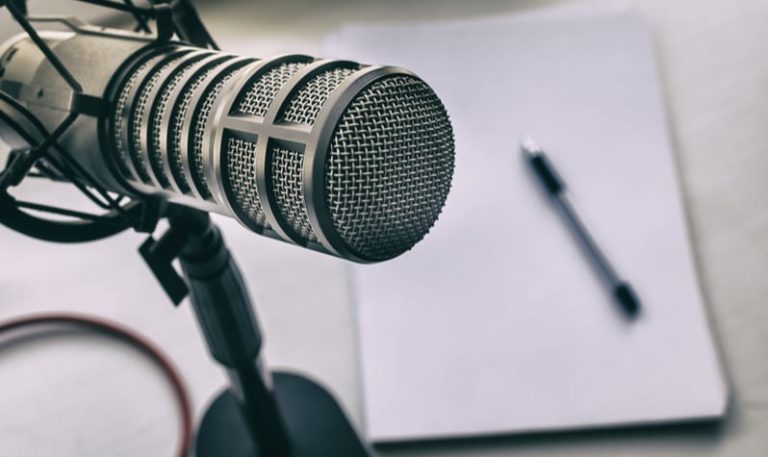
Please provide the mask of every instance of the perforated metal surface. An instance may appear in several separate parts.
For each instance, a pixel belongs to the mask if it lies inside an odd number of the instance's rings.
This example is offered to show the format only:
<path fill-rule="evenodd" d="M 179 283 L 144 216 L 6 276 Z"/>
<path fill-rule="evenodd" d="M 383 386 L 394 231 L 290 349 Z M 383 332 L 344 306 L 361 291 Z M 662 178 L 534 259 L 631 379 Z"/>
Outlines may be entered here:
<path fill-rule="evenodd" d="M 133 72 L 125 83 L 116 101 L 112 128 L 114 145 L 118 160 L 116 162 L 119 170 L 123 177 L 128 177 L 132 175 L 129 171 L 129 155 L 127 150 L 128 146 L 123 140 L 125 117 L 130 113 L 127 113 L 127 106 L 131 93 L 139 82 L 140 75 L 144 73 L 155 60 L 151 59 L 142 64 Z"/>
<path fill-rule="evenodd" d="M 384 260 L 408 250 L 428 233 L 442 209 L 449 190 L 454 166 L 454 149 L 452 129 L 446 112 L 440 100 L 426 84 L 412 76 L 395 76 L 379 80 L 356 96 L 343 115 L 332 138 L 326 169 L 326 197 L 334 227 L 343 240 L 359 255 L 370 260 Z"/>
<path fill-rule="evenodd" d="M 185 165 L 181 149 L 184 121 L 194 95 L 201 85 L 204 79 L 210 75 L 213 69 L 208 69 L 195 77 L 187 88 L 183 92 L 172 114 L 170 129 L 170 153 L 169 162 L 174 181 L 182 192 L 186 194 L 190 192 L 190 185 L 186 179 L 185 170 Z"/>
<path fill-rule="evenodd" d="M 176 183 L 182 193 L 189 194 L 191 189 L 185 173 L 186 166 L 186 162 L 182 153 L 182 137 L 188 130 L 184 128 L 184 123 L 189 109 L 196 95 L 202 90 L 203 82 L 212 74 L 232 59 L 234 57 L 226 56 L 192 77 L 190 82 L 184 89 L 180 96 L 176 101 L 170 124 L 169 153 L 169 161 L 171 172 Z"/>
<path fill-rule="evenodd" d="M 144 183 L 148 184 L 152 183 L 151 179 L 147 170 L 147 156 L 146 145 L 142 144 L 141 137 L 142 130 L 147 128 L 148 122 L 147 117 L 150 111 L 151 102 L 150 97 L 151 93 L 158 83 L 162 83 L 161 76 L 179 63 L 178 62 L 182 55 L 176 55 L 159 68 L 154 70 L 143 86 L 138 95 L 131 116 L 131 142 L 130 153 L 136 167 L 139 177 Z"/>
<path fill-rule="evenodd" d="M 165 117 L 170 115 L 176 100 L 170 98 L 175 88 L 188 79 L 194 67 L 194 63 L 204 56 L 200 55 L 193 59 L 186 61 L 176 69 L 173 75 L 163 86 L 153 107 L 150 118 L 151 134 L 151 141 L 149 153 L 150 160 L 154 174 L 161 186 L 168 188 L 170 187 L 170 176 L 166 176 L 164 165 L 164 159 L 168 154 L 168 150 L 161 150 L 161 137 L 167 133 L 162 128 L 163 121 Z"/>
<path fill-rule="evenodd" d="M 234 200 L 232 203 L 240 213 L 249 218 L 251 222 L 261 227 L 268 227 L 259 197 L 256 180 L 255 164 L 257 144 L 253 142 L 234 137 L 227 137 L 226 142 L 226 147 L 223 158 L 225 175 L 229 185 L 231 196 Z"/>
<path fill-rule="evenodd" d="M 213 85 L 208 87 L 202 98 L 202 104 L 198 105 L 196 115 L 194 116 L 191 128 L 193 133 L 191 161 L 191 169 L 192 175 L 198 190 L 203 198 L 208 199 L 212 197 L 205 175 L 205 169 L 206 165 L 203 157 L 204 151 L 203 142 L 207 121 L 214 103 L 224 87 L 242 67 L 229 70 L 216 81 Z"/>
<path fill-rule="evenodd" d="M 265 115 L 272 101 L 277 93 L 287 81 L 297 72 L 307 65 L 306 63 L 294 62 L 289 63 L 283 63 L 268 71 L 254 82 L 239 99 L 236 110 L 240 113 L 261 116 Z"/>
<path fill-rule="evenodd" d="M 196 64 L 184 69 L 179 49 L 173 60 L 159 68 L 156 63 L 126 78 L 125 87 L 134 87 L 135 98 L 122 92 L 122 106 L 130 107 L 127 147 L 128 161 L 144 175 L 134 183 L 138 191 L 163 195 L 171 201 L 209 211 L 228 212 L 258 232 L 289 239 L 357 261 L 381 261 L 404 253 L 428 233 L 438 216 L 448 194 L 454 166 L 453 135 L 445 109 L 431 89 L 418 78 L 392 67 L 364 67 L 348 62 L 319 61 L 305 56 L 282 57 L 256 65 L 247 65 L 255 60 L 222 55 L 211 67 Z M 271 108 L 276 114 L 275 122 L 264 118 Z M 321 161 L 310 164 L 304 162 L 308 156 Z M 284 93 L 278 107 L 275 100 L 278 93 Z M 266 156 L 255 159 L 263 146 Z M 225 101 L 222 94 L 238 94 Z M 329 120 L 323 125 L 316 125 L 319 118 Z M 312 177 L 304 176 L 304 170 L 312 170 Z M 297 78 L 297 71 L 310 77 Z M 191 198 L 193 193 L 207 201 Z M 259 189 L 270 189 L 262 196 Z M 119 128 L 110 134 L 117 137 Z"/>
<path fill-rule="evenodd" d="M 303 187 L 303 153 L 283 148 L 273 148 L 272 153 L 272 173 L 271 180 L 275 198 L 281 216 L 295 232 L 305 240 L 317 241 L 309 220 L 304 200 Z"/>
<path fill-rule="evenodd" d="M 331 93 L 350 75 L 355 72 L 355 69 L 349 68 L 336 68 L 319 74 L 304 84 L 295 96 L 289 101 L 288 106 L 283 115 L 283 120 L 285 121 L 309 125 L 313 124 L 321 108 Z"/>

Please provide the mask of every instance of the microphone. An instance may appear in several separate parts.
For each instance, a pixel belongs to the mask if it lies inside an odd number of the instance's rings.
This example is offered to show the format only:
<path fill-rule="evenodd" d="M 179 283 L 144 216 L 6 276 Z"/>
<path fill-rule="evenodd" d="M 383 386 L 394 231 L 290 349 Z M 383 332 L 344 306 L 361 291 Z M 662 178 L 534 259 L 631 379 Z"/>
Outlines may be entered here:
<path fill-rule="evenodd" d="M 59 143 L 107 190 L 136 198 L 159 198 L 173 203 L 230 216 L 257 233 L 361 263 L 384 261 L 408 251 L 427 234 L 439 216 L 449 192 L 454 166 L 454 139 L 448 114 L 434 91 L 418 77 L 405 69 L 296 55 L 256 59 L 175 43 L 159 44 L 143 35 L 76 24 L 67 32 L 47 32 L 40 35 L 83 87 L 84 93 L 104 103 L 86 103 L 74 97 L 51 63 L 25 34 L 0 45 L 0 89 L 20 101 L 50 130 L 75 109 L 84 112 L 63 135 Z"/>
<path fill-rule="evenodd" d="M 205 211 L 232 216 L 252 231 L 357 262 L 379 262 L 408 251 L 427 234 L 438 218 L 449 192 L 454 166 L 454 144 L 451 124 L 441 101 L 425 82 L 405 69 L 296 55 L 257 59 L 210 50 L 216 46 L 188 0 L 151 1 L 151 8 L 136 7 L 130 2 L 86 1 L 135 15 L 137 27 L 149 31 L 149 19 L 156 25 L 156 36 L 104 29 L 61 17 L 27 18 L 16 4 L 0 1 L 26 33 L 0 44 L 0 136 L 10 147 L 9 162 L 0 174 L 0 223 L 25 234 L 48 241 L 73 242 L 101 239 L 131 227 L 140 232 L 153 232 L 159 219 L 167 218 L 169 227 L 159 240 L 150 236 L 138 249 L 175 305 L 188 295 L 211 356 L 227 370 L 231 385 L 208 408 L 195 437 L 195 455 L 338 455 L 366 457 L 371 454 L 333 398 L 323 387 L 299 375 L 267 372 L 260 355 L 263 340 L 243 278 L 217 228 Z M 6 189 L 32 176 L 68 181 L 108 213 L 100 216 L 16 199 Z M 69 31 L 40 33 L 30 23 L 59 22 Z M 69 217 L 66 223 L 37 217 L 24 209 Z M 183 278 L 176 271 L 173 261 L 179 260 Z M 314 423 L 334 433 L 318 433 Z M 186 42 L 170 42 L 174 34 Z"/>

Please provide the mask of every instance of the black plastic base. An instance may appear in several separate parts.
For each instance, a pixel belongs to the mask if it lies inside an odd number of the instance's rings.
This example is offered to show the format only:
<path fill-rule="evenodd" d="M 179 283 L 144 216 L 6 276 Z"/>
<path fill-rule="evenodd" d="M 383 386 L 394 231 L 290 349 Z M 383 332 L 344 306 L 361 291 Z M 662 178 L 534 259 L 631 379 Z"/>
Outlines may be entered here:
<path fill-rule="evenodd" d="M 373 452 L 360 439 L 334 398 L 322 387 L 309 379 L 293 374 L 277 372 L 273 374 L 274 390 L 276 400 L 292 443 L 292 457 L 373 457 Z M 209 407 L 200 425 L 195 444 L 195 457 L 270 457 L 259 455 L 246 431 L 242 417 L 234 398 L 229 391 L 223 391 Z"/>

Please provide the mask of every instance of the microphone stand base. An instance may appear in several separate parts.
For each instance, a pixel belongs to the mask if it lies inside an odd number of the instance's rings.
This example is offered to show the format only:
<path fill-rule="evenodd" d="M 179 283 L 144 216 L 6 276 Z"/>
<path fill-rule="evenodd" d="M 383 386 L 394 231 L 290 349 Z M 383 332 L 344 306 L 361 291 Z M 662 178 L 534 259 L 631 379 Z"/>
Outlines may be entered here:
<path fill-rule="evenodd" d="M 292 446 L 290 457 L 374 457 L 373 452 L 360 439 L 333 396 L 320 385 L 302 376 L 276 371 L 273 375 L 273 391 Z M 262 457 L 256 449 L 243 422 L 243 416 L 232 393 L 226 389 L 209 406 L 200 424 L 195 443 L 195 457 Z"/>

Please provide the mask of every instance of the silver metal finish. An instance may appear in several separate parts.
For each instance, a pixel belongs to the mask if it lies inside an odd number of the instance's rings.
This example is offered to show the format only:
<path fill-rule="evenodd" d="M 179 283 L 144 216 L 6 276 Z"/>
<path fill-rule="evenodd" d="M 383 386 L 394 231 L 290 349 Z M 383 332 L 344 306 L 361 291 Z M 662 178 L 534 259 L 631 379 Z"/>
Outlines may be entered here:
<path fill-rule="evenodd" d="M 128 132 L 129 136 L 128 147 L 130 157 L 141 181 L 145 184 L 162 187 L 160 182 L 156 179 L 150 169 L 148 145 L 149 127 L 149 120 L 154 103 L 160 88 L 168 75 L 180 65 L 183 57 L 192 51 L 188 49 L 181 49 L 161 61 L 158 66 L 150 71 L 149 77 L 143 80 L 138 90 L 130 111 Z"/>
<path fill-rule="evenodd" d="M 154 100 L 148 120 L 148 128 L 142 128 L 142 136 L 143 144 L 146 149 L 154 181 L 158 183 L 165 188 L 170 188 L 171 175 L 165 171 L 168 169 L 165 165 L 168 161 L 164 158 L 169 156 L 167 149 L 161 149 L 161 143 L 166 136 L 168 126 L 167 121 L 176 101 L 172 96 L 175 88 L 182 86 L 191 77 L 191 70 L 195 69 L 194 64 L 204 58 L 213 55 L 209 52 L 199 51 L 185 55 L 176 67 L 170 70 L 168 74 L 163 74 L 159 77 L 165 82 L 156 86 L 150 94 L 150 99 Z M 164 131 L 162 121 L 166 121 Z"/>
<path fill-rule="evenodd" d="M 211 179 L 210 172 L 210 140 L 211 126 L 218 121 L 212 116 L 217 100 L 221 99 L 222 91 L 232 83 L 234 78 L 251 59 L 238 58 L 215 74 L 211 76 L 209 80 L 203 83 L 205 88 L 201 93 L 190 114 L 189 132 L 187 134 L 188 141 L 186 149 L 188 170 L 194 184 L 193 188 L 201 198 L 214 202 L 220 202 L 219 188 L 215 184 L 215 178 Z"/>
<path fill-rule="evenodd" d="M 331 69 L 339 65 L 352 66 L 357 64 L 350 62 L 338 62 L 327 60 L 318 60 L 303 67 L 292 76 L 280 89 L 264 115 L 263 124 L 259 126 L 259 139 L 256 155 L 256 179 L 259 193 L 262 197 L 262 205 L 268 224 L 284 239 L 289 240 L 301 245 L 306 245 L 310 240 L 302 237 L 293 229 L 288 221 L 282 217 L 278 203 L 272 192 L 276 184 L 286 185 L 288 183 L 274 180 L 272 174 L 273 170 L 271 166 L 272 155 L 276 149 L 296 151 L 295 154 L 303 158 L 305 152 L 305 145 L 311 137 L 312 131 L 298 130 L 305 136 L 295 143 L 288 140 L 280 133 L 284 130 L 292 130 L 291 124 L 277 122 L 281 114 L 285 109 L 296 91 L 316 75 Z M 302 178 L 301 174 L 294 174 L 298 179 Z"/>
<path fill-rule="evenodd" d="M 219 181 L 222 204 L 242 223 L 256 232 L 275 237 L 280 238 L 272 229 L 266 218 L 257 184 L 256 151 L 259 132 L 252 129 L 256 125 L 263 125 L 263 117 L 272 103 L 274 96 L 293 74 L 313 60 L 311 57 L 302 55 L 287 55 L 259 61 L 244 68 L 237 80 L 226 90 L 215 110 L 210 139 L 212 179 Z"/>
<path fill-rule="evenodd" d="M 429 231 L 445 201 L 453 170 L 453 138 L 447 114 L 432 90 L 418 78 L 403 69 L 293 55 L 257 60 L 171 43 L 163 46 L 109 36 L 69 34 L 54 47 L 68 66 L 83 69 L 83 49 L 96 50 L 112 62 L 108 72 L 100 68 L 93 95 L 104 97 L 111 111 L 106 119 L 87 119 L 91 133 L 80 129 L 84 142 L 71 149 L 94 151 L 83 165 L 106 179 L 107 189 L 136 194 L 152 194 L 179 204 L 230 215 L 257 233 L 360 262 L 374 262 L 391 258 L 409 249 Z M 25 96 L 34 98 L 45 126 L 67 113 L 67 95 L 61 84 L 47 84 L 54 77 L 47 68 L 45 96 L 35 96 L 37 72 L 32 81 L 14 83 Z"/>
<path fill-rule="evenodd" d="M 157 68 L 169 60 L 175 58 L 179 53 L 190 52 L 176 47 L 169 47 L 149 54 L 145 60 L 141 62 L 136 70 L 130 73 L 129 77 L 121 86 L 113 115 L 111 133 L 110 137 L 115 140 L 115 150 L 118 157 L 117 168 L 127 170 L 129 174 L 123 177 L 134 185 L 139 185 L 144 182 L 142 173 L 136 162 L 135 155 L 132 149 L 136 147 L 135 143 L 141 140 L 134 141 L 134 123 L 133 118 L 139 94 L 146 85 L 144 82 L 152 73 Z M 149 181 L 148 174 L 144 172 L 147 181 Z"/>
<path fill-rule="evenodd" d="M 154 70 L 140 78 L 155 87 L 137 101 L 152 105 L 154 124 L 140 107 L 131 112 L 148 151 L 160 158 L 166 175 L 148 184 L 171 200 L 187 203 L 195 199 L 207 209 L 231 215 L 258 233 L 361 262 L 383 261 L 409 249 L 431 229 L 447 196 L 453 170 L 453 138 L 449 119 L 439 99 L 425 83 L 406 70 L 392 67 L 364 66 L 354 62 L 317 59 L 301 55 L 289 55 L 255 61 L 235 59 L 203 71 L 200 65 L 184 72 L 181 61 L 192 57 L 187 55 L 156 64 Z M 154 104 L 180 98 L 181 114 L 166 114 L 174 108 L 159 108 Z M 174 69 L 180 73 L 187 83 L 173 80 Z M 165 85 L 176 88 L 163 95 Z"/>
<path fill-rule="evenodd" d="M 3 65 L 5 70 L 0 78 L 3 89 L 14 87 L 17 93 L 10 93 L 23 103 L 47 129 L 52 129 L 62 121 L 73 108 L 74 94 L 71 89 L 28 37 L 16 38 L 3 45 Z M 69 24 L 76 32 L 40 32 L 40 36 L 47 43 L 80 83 L 85 94 L 95 97 L 102 97 L 114 75 L 124 63 L 148 44 L 148 39 L 137 36 L 127 39 L 122 33 L 113 33 L 107 29 L 96 33 L 80 33 L 75 24 Z M 99 119 L 91 116 L 80 116 L 58 141 L 65 150 L 77 152 L 74 157 L 84 169 L 89 170 L 106 188 L 123 193 L 132 193 L 133 189 L 124 185 L 123 181 L 114 175 L 102 152 L 99 133 Z M 11 60 L 6 58 L 13 53 Z"/>
<path fill-rule="evenodd" d="M 309 219 L 321 244 L 336 255 L 361 261 L 366 260 L 351 252 L 344 241 L 334 230 L 330 212 L 325 197 L 326 163 L 328 159 L 328 148 L 337 123 L 356 95 L 366 87 L 378 80 L 385 77 L 398 74 L 411 74 L 404 70 L 393 67 L 381 67 L 369 66 L 356 73 L 341 84 L 326 102 L 330 108 L 321 111 L 315 121 L 316 125 L 333 125 L 333 129 L 319 129 L 308 144 L 304 165 L 304 171 L 303 192 Z"/>
<path fill-rule="evenodd" d="M 442 103 L 424 82 L 410 75 L 399 74 L 376 81 L 359 92 L 345 110 L 335 126 L 335 132 L 328 147 L 329 154 L 325 162 L 325 203 L 329 208 L 334 230 L 355 255 L 368 259 L 384 260 L 398 255 L 418 242 L 427 234 L 438 217 L 448 194 L 454 166 L 453 138 L 451 126 Z"/>
<path fill-rule="evenodd" d="M 190 108 L 195 93 L 205 79 L 219 66 L 234 58 L 234 56 L 223 56 L 215 54 L 209 56 L 194 64 L 188 71 L 190 76 L 184 81 L 176 86 L 168 97 L 172 106 L 169 115 L 164 117 L 160 126 L 161 132 L 167 132 L 167 135 L 160 135 L 159 151 L 168 151 L 168 157 L 163 162 L 166 175 L 171 177 L 170 182 L 172 190 L 181 194 L 189 194 L 191 190 L 184 171 L 187 167 L 181 151 L 181 141 L 184 130 L 184 117 Z"/>

